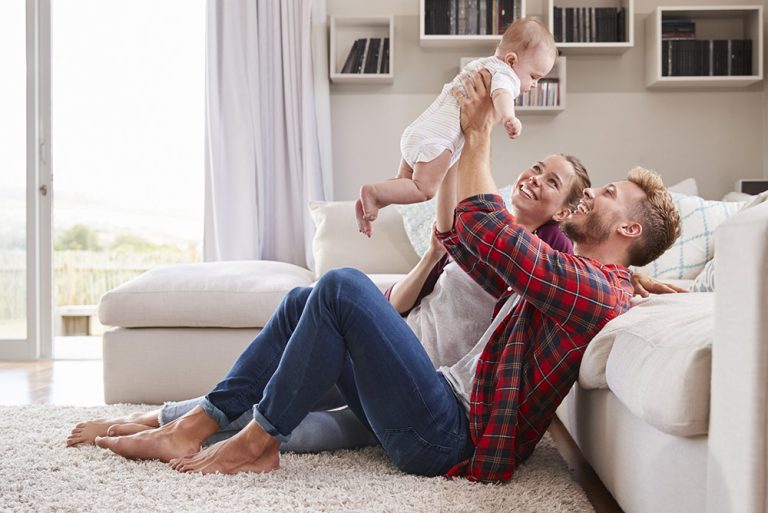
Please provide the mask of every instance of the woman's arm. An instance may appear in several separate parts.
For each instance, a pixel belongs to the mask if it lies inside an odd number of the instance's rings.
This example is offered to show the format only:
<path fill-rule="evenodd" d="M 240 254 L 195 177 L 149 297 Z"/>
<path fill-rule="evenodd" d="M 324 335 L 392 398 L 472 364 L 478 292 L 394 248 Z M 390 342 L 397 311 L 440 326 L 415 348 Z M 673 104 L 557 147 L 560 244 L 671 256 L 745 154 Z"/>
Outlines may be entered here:
<path fill-rule="evenodd" d="M 417 305 L 420 296 L 422 297 L 430 293 L 444 265 L 436 269 L 436 266 L 447 252 L 434 235 L 434 229 L 428 250 L 417 264 L 402 281 L 395 284 L 388 292 L 388 299 L 398 312 L 404 315 Z M 457 202 L 456 191 L 456 164 L 449 169 L 439 187 L 437 197 L 436 227 L 441 231 L 448 231 L 452 227 L 454 210 Z"/>
<path fill-rule="evenodd" d="M 429 279 L 434 269 L 436 275 L 442 272 L 442 267 L 435 271 L 435 266 L 439 263 L 446 251 L 433 235 L 428 249 L 413 269 L 408 273 L 404 279 L 396 283 L 389 291 L 388 299 L 395 309 L 401 314 L 405 314 L 415 307 L 418 299 L 424 289 L 426 283 Z M 437 276 L 434 276 L 434 281 L 436 282 Z"/>

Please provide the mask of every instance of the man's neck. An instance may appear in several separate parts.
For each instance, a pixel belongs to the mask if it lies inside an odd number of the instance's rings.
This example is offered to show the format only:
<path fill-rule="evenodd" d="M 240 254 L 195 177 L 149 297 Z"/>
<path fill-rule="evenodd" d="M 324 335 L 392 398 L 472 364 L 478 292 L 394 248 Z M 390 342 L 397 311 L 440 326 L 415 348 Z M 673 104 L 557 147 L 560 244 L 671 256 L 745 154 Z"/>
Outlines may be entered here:
<path fill-rule="evenodd" d="M 607 265 L 616 265 L 627 267 L 629 266 L 622 255 L 626 252 L 623 249 L 619 250 L 615 245 L 608 242 L 603 242 L 595 245 L 574 243 L 574 254 L 580 256 L 587 257 Z"/>

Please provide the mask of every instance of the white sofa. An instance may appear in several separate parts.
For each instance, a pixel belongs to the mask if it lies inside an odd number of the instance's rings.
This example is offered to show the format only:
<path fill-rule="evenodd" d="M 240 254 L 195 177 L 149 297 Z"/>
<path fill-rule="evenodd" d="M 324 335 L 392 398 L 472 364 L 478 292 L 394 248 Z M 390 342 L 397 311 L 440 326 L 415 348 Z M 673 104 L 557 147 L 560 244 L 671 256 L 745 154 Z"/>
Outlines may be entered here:
<path fill-rule="evenodd" d="M 580 379 L 557 412 L 590 464 L 626 512 L 767 512 L 768 320 L 768 207 L 766 203 L 735 215 L 717 229 L 717 292 L 650 298 L 611 322 L 590 345 L 581 368 Z M 153 403 L 196 396 L 206 392 L 227 369 L 241 349 L 256 335 L 284 293 L 294 286 L 311 285 L 317 274 L 296 266 L 277 262 L 222 262 L 157 268 L 105 295 L 100 304 L 100 322 L 116 327 L 104 335 L 105 402 L 138 402 Z M 394 208 L 384 209 L 370 241 L 357 233 L 350 201 L 311 206 L 317 228 L 314 251 L 318 272 L 348 264 L 364 270 L 384 289 L 418 261 L 403 227 L 403 219 Z M 667 327 L 661 319 L 674 317 L 679 317 Z"/>

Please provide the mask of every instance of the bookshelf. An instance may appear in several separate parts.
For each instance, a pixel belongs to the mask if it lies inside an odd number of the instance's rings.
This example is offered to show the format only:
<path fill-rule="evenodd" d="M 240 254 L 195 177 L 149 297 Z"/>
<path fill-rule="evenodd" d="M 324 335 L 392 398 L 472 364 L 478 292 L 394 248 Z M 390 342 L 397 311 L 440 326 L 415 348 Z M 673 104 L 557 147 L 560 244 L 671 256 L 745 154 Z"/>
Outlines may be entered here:
<path fill-rule="evenodd" d="M 560 56 L 556 60 L 552 70 L 544 79 L 554 79 L 558 80 L 559 87 L 555 95 L 559 101 L 557 105 L 520 105 L 520 97 L 516 101 L 515 113 L 520 115 L 535 114 L 557 114 L 563 111 L 566 107 L 566 93 L 567 87 L 566 74 L 566 57 Z M 461 57 L 459 70 L 463 69 L 466 64 L 480 57 Z M 536 94 L 531 91 L 531 99 L 535 99 L 539 95 L 547 91 L 547 87 L 541 87 Z M 548 103 L 542 98 L 538 103 Z"/>
<path fill-rule="evenodd" d="M 556 35 L 555 22 L 555 8 L 560 8 L 571 13 L 575 13 L 574 22 L 578 19 L 584 19 L 583 24 L 580 30 L 585 36 L 577 38 L 577 31 L 569 31 L 572 39 L 585 39 L 585 42 L 562 41 L 555 43 L 564 55 L 595 54 L 622 54 L 634 46 L 634 0 L 548 0 L 547 15 L 548 29 Z M 615 37 L 606 32 L 600 33 L 600 38 L 621 38 L 616 41 L 591 41 L 598 38 L 597 31 L 592 28 L 593 24 L 598 25 L 600 21 L 595 21 L 595 16 L 604 13 L 603 9 L 619 9 L 623 7 L 623 15 L 624 23 L 616 29 Z M 619 18 L 615 16 L 615 23 L 619 22 Z M 576 8 L 584 8 L 580 13 Z M 563 31 L 562 26 L 558 32 Z"/>
<path fill-rule="evenodd" d="M 659 7 L 646 19 L 646 86 L 650 88 L 698 87 L 736 87 L 745 86 L 763 80 L 763 7 L 759 5 L 744 5 L 740 6 L 707 6 Z M 671 19 L 690 20 L 695 27 L 695 40 L 751 40 L 751 73 L 736 75 L 709 75 L 717 65 L 713 62 L 716 55 L 723 55 L 707 49 L 702 50 L 704 56 L 699 68 L 695 70 L 680 68 L 675 72 L 668 48 L 663 51 L 662 22 Z M 662 72 L 662 53 L 667 57 L 665 63 L 668 67 Z M 729 60 L 727 54 L 717 61 Z M 698 74 L 706 70 L 706 74 Z"/>
<path fill-rule="evenodd" d="M 394 81 L 394 16 L 377 16 L 361 17 L 331 16 L 329 25 L 330 29 L 330 56 L 329 63 L 330 67 L 329 78 L 334 83 L 372 84 L 388 84 Z M 363 72 L 359 73 L 341 73 L 355 42 L 359 39 L 365 39 L 370 40 L 375 38 L 389 38 L 388 72 L 384 73 Z M 378 69 L 381 69 L 381 56 L 379 60 Z"/>
<path fill-rule="evenodd" d="M 477 14 L 477 32 L 487 31 L 487 24 L 484 31 L 479 20 L 484 19 L 493 26 L 493 13 L 496 9 L 496 32 L 503 24 L 498 15 L 499 9 L 505 8 L 509 14 L 505 14 L 502 19 L 509 23 L 514 19 L 526 16 L 526 0 L 420 0 L 420 6 L 420 45 L 424 47 L 455 48 L 481 47 L 492 48 L 500 41 L 502 31 L 495 34 L 470 33 L 466 34 L 455 34 L 447 33 L 452 26 L 459 33 L 459 25 L 455 17 L 452 25 L 447 15 L 434 17 L 432 13 L 454 6 L 458 9 L 466 9 L 469 15 Z M 432 18 L 443 21 L 442 30 L 438 27 L 436 31 L 445 33 L 434 33 L 431 24 Z M 472 25 L 466 25 L 465 29 L 471 32 L 476 30 Z"/>

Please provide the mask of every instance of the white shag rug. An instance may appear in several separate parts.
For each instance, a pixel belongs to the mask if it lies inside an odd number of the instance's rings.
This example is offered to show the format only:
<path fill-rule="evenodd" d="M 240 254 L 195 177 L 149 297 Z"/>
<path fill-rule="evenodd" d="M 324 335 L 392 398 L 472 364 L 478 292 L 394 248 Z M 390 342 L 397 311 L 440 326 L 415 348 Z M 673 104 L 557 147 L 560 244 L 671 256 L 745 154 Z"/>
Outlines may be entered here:
<path fill-rule="evenodd" d="M 126 511 L 226 513 L 251 511 L 286 512 L 474 512 L 593 512 L 584 492 L 571 478 L 566 465 L 547 434 L 529 461 L 519 469 L 511 482 L 501 485 L 484 485 L 460 479 L 426 478 L 407 475 L 392 466 L 380 448 L 317 454 L 283 454 L 280 469 L 269 474 L 210 475 L 182 474 L 157 461 L 144 462 L 130 461 L 97 447 L 65 448 L 65 438 L 78 421 L 123 415 L 132 411 L 147 410 L 147 406 L 121 405 L 89 408 L 34 405 L 16 407 L 0 406 L 0 512 L 111 512 Z"/>

